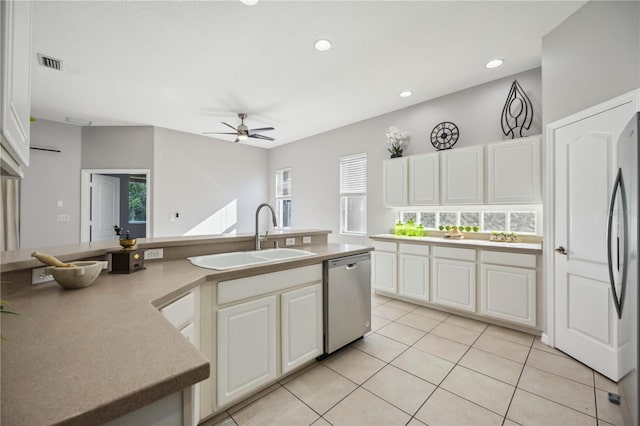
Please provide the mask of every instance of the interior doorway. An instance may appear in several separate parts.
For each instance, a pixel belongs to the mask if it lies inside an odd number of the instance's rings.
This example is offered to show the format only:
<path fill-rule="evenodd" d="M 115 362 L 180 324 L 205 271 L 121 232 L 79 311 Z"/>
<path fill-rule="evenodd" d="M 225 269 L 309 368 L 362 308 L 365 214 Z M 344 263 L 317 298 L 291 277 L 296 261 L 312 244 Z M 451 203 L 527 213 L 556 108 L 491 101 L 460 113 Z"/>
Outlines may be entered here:
<path fill-rule="evenodd" d="M 81 174 L 81 242 L 86 242 L 118 239 L 114 227 L 120 228 L 123 236 L 129 230 L 131 238 L 143 238 L 151 236 L 151 222 L 150 195 L 151 191 L 150 170 L 146 169 L 82 169 Z"/>

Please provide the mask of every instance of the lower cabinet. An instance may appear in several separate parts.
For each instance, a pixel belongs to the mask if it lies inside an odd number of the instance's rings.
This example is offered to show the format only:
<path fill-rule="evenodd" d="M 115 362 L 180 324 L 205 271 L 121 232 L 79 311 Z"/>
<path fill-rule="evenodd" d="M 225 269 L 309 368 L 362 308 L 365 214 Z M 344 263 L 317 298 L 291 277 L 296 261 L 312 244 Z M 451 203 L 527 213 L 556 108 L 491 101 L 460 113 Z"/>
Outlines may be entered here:
<path fill-rule="evenodd" d="M 403 296 L 428 301 L 429 299 L 429 257 L 409 254 L 399 254 L 399 286 L 398 293 Z"/>
<path fill-rule="evenodd" d="M 397 254 L 394 252 L 374 251 L 371 257 L 372 279 L 371 288 L 393 293 L 396 293 L 397 289 Z"/>
<path fill-rule="evenodd" d="M 486 316 L 534 327 L 536 326 L 536 271 L 532 269 L 495 265 L 481 264 L 481 313 Z"/>
<path fill-rule="evenodd" d="M 276 295 L 267 297 L 218 310 L 218 364 L 217 368 L 218 376 L 218 405 L 221 406 L 247 393 L 276 378 Z"/>
<path fill-rule="evenodd" d="M 433 258 L 432 286 L 433 296 L 432 302 L 467 311 L 476 312 L 476 262 L 437 258 Z"/>
<path fill-rule="evenodd" d="M 282 372 L 286 373 L 323 354 L 323 321 L 322 284 L 317 284 L 281 294 L 281 326 L 282 348 Z"/>

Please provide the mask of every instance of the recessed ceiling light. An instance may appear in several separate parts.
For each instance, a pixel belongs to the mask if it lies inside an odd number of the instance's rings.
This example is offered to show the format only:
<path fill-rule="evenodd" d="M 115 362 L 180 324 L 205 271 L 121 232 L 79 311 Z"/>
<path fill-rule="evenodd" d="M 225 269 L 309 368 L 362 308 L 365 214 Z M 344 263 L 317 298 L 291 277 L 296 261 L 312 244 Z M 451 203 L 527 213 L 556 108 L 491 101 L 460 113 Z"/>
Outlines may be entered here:
<path fill-rule="evenodd" d="M 248 6 L 252 6 L 256 5 L 259 1 L 260 0 L 240 0 L 242 3 Z"/>
<path fill-rule="evenodd" d="M 316 41 L 315 40 L 314 47 L 319 51 L 326 51 L 332 48 L 332 44 L 329 40 L 325 39 L 320 39 Z"/>
<path fill-rule="evenodd" d="M 404 91 L 400 93 L 400 97 L 405 98 L 410 97 L 412 95 L 412 91 Z"/>
<path fill-rule="evenodd" d="M 90 126 L 93 122 L 88 120 L 77 118 L 67 116 L 64 121 L 70 124 L 81 126 Z"/>
<path fill-rule="evenodd" d="M 505 62 L 501 59 L 495 59 L 490 61 L 486 64 L 486 68 L 492 69 L 500 66 Z"/>

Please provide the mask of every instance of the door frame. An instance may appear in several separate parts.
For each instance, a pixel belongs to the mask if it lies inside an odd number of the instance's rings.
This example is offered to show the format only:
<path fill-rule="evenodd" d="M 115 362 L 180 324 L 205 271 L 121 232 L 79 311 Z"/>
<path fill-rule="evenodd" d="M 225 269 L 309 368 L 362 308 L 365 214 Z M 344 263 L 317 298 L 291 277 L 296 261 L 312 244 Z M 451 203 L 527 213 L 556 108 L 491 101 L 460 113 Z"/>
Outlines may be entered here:
<path fill-rule="evenodd" d="M 90 198 L 90 176 L 93 174 L 142 174 L 146 175 L 147 188 L 146 199 L 147 212 L 146 229 L 146 238 L 152 237 L 152 228 L 151 189 L 151 169 L 81 169 L 81 185 L 80 232 L 80 242 L 90 242 L 90 213 L 91 209 Z"/>
<path fill-rule="evenodd" d="M 624 94 L 548 124 L 545 131 L 545 167 L 547 172 L 543 174 L 544 186 L 544 195 L 543 200 L 544 204 L 543 241 L 543 265 L 545 282 L 544 287 L 545 313 L 546 323 L 541 338 L 542 342 L 555 348 L 555 266 L 554 262 L 555 220 L 555 148 L 555 131 L 567 125 L 611 109 L 626 103 L 632 102 L 634 111 L 638 112 L 640 107 L 640 88 Z"/>

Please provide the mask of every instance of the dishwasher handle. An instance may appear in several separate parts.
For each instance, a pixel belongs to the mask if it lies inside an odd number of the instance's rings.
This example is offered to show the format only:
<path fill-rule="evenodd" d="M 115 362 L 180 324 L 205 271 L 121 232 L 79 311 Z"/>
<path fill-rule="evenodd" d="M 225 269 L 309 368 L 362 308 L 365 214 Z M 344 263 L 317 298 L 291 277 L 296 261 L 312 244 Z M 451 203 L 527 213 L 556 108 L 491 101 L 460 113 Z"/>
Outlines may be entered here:
<path fill-rule="evenodd" d="M 347 269 L 355 269 L 358 263 L 366 261 L 370 261 L 370 253 L 366 253 L 343 257 L 326 261 L 328 268 L 338 268 L 343 266 L 347 266 Z"/>
<path fill-rule="evenodd" d="M 348 270 L 352 270 L 357 268 L 359 264 L 357 263 L 351 263 L 353 264 L 349 264 L 344 267 Z"/>

